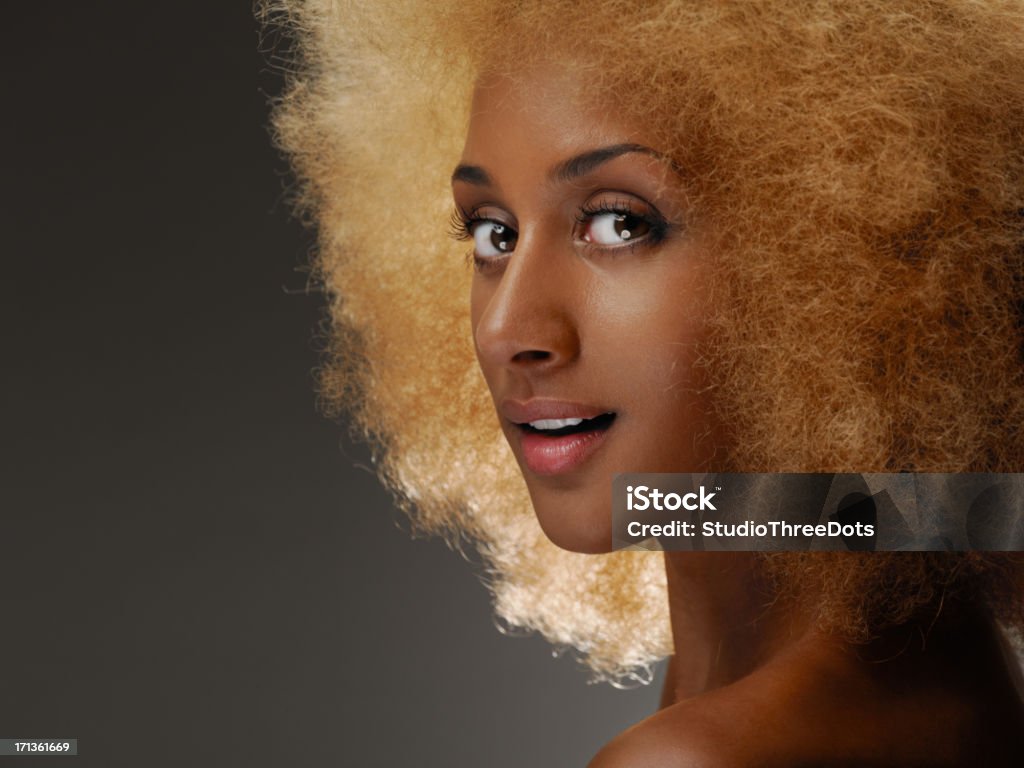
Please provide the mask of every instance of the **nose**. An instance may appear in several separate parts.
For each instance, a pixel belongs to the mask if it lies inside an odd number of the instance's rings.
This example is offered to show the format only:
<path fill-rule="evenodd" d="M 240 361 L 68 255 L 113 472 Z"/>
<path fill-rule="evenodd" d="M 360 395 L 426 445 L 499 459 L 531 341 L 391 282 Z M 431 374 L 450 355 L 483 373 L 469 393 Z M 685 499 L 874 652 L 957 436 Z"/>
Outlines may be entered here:
<path fill-rule="evenodd" d="M 579 356 L 580 344 L 578 317 L 582 286 L 578 275 L 573 274 L 572 263 L 551 250 L 533 246 L 520 240 L 500 276 L 482 276 L 474 288 L 474 302 L 482 305 L 474 333 L 477 353 L 484 370 L 502 368 L 538 373 L 556 370 L 574 361 Z"/>

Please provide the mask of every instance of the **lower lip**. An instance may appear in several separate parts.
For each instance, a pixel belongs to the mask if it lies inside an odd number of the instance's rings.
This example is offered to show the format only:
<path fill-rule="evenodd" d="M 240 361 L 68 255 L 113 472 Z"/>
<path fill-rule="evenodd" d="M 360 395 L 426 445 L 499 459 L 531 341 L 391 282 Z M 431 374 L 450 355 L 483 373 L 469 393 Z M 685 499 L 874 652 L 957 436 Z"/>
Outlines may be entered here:
<path fill-rule="evenodd" d="M 536 475 L 554 475 L 566 473 L 575 469 L 588 459 L 601 445 L 611 427 L 605 429 L 596 430 L 557 437 L 550 437 L 534 432 L 523 432 L 521 436 L 521 444 L 525 465 Z"/>

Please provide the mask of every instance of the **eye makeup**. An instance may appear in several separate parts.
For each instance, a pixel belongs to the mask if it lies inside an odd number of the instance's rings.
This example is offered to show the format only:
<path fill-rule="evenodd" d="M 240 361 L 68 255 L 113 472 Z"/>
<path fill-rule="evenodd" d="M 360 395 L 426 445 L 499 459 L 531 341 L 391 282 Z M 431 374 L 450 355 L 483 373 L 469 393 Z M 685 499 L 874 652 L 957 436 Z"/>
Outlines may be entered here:
<path fill-rule="evenodd" d="M 670 229 L 669 221 L 653 206 L 631 195 L 602 192 L 592 196 L 579 208 L 574 217 L 576 224 L 573 230 L 575 242 L 595 251 L 611 253 L 619 251 L 653 247 L 663 241 Z M 478 269 L 510 255 L 515 249 L 519 233 L 494 206 L 480 205 L 468 210 L 457 204 L 449 221 L 449 233 L 458 241 L 473 241 L 474 247 L 470 257 Z"/>

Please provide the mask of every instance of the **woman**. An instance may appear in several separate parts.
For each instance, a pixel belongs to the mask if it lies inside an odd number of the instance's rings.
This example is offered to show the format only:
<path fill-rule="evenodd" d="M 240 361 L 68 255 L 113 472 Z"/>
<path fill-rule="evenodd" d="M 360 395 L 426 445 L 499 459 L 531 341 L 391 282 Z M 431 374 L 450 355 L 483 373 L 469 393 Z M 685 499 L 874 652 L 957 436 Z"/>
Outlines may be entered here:
<path fill-rule="evenodd" d="M 576 648 L 601 677 L 642 679 L 652 661 L 672 653 L 661 711 L 610 742 L 591 765 L 1017 765 L 1024 757 L 1018 671 L 1000 628 L 1021 628 L 1021 562 L 1016 555 L 916 553 L 725 553 L 610 553 L 610 481 L 618 472 L 1017 472 L 1024 466 L 1021 312 L 1024 185 L 1024 5 L 1018 2 L 744 2 L 729 3 L 475 4 L 399 3 L 358 10 L 310 1 L 287 11 L 302 40 L 300 67 L 277 122 L 322 230 L 321 275 L 335 299 L 336 353 L 323 381 L 329 403 L 349 408 L 382 451 L 383 474 L 424 528 L 472 540 L 491 564 L 498 614 Z M 451 195 L 456 249 L 438 231 Z"/>

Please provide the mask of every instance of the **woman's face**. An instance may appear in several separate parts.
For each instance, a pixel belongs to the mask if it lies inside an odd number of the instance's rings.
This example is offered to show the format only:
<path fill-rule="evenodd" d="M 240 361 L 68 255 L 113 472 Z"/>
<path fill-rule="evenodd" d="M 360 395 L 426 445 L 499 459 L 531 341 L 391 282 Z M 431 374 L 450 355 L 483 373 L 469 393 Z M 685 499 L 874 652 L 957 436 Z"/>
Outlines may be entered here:
<path fill-rule="evenodd" d="M 556 545 L 579 552 L 602 552 L 611 549 L 611 480 L 617 472 L 702 472 L 714 448 L 702 384 L 694 368 L 695 346 L 702 336 L 707 258 L 679 173 L 641 126 L 617 116 L 614 93 L 583 106 L 578 99 L 588 83 L 569 74 L 536 70 L 514 80 L 492 77 L 477 86 L 463 157 L 453 176 L 457 231 L 473 246 L 472 322 L 477 355 L 504 431 L 523 473 L 542 529 Z"/>

